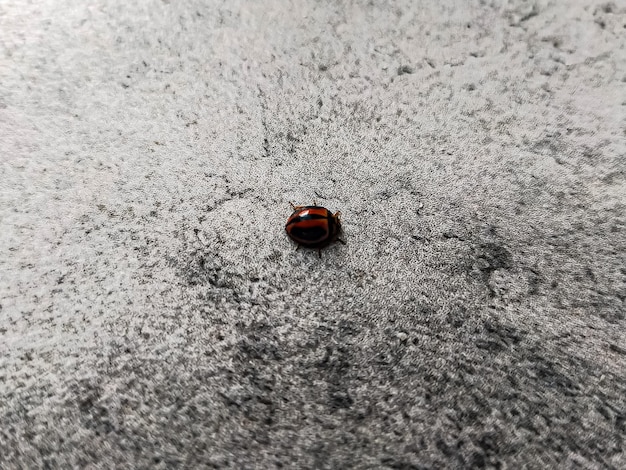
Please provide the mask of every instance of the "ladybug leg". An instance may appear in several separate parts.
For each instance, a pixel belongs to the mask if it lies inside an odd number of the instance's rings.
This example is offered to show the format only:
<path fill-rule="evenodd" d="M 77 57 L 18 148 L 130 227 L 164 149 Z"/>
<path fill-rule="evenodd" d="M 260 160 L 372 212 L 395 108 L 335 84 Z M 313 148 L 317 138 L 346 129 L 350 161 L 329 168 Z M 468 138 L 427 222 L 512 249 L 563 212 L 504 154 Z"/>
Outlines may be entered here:
<path fill-rule="evenodd" d="M 337 238 L 337 241 L 343 244 L 344 245 L 346 245 L 346 242 L 344 240 Z"/>
<path fill-rule="evenodd" d="M 300 245 L 296 245 L 296 247 L 295 251 L 299 251 L 300 247 Z"/>
<path fill-rule="evenodd" d="M 318 253 L 320 260 L 322 257 L 322 253 L 321 249 L 318 249 Z"/>

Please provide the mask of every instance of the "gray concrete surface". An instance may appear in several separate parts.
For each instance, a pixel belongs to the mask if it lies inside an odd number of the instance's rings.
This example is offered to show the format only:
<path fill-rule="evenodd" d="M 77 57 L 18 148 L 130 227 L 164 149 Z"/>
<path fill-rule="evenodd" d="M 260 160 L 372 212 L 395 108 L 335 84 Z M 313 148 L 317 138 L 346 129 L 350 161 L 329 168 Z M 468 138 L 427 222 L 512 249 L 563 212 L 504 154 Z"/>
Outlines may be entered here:
<path fill-rule="evenodd" d="M 578 1 L 496 2 L 170 1 L 41 1 L 7 0 L 0 3 L 0 280 L 0 468 L 319 468 L 426 469 L 457 468 L 626 468 L 625 212 L 626 98 L 626 4 Z M 331 246 L 320 260 L 314 251 L 296 250 L 282 230 L 292 202 L 306 205 L 314 200 L 343 214 L 346 245 Z"/>

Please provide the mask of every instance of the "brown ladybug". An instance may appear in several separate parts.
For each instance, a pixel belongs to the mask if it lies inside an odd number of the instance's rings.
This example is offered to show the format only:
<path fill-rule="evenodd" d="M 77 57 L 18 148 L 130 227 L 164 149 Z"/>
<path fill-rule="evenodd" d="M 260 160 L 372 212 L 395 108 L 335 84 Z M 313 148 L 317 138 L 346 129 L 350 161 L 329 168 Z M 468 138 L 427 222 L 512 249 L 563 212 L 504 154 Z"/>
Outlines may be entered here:
<path fill-rule="evenodd" d="M 301 246 L 318 249 L 319 255 L 321 258 L 321 249 L 336 241 L 346 244 L 344 241 L 338 238 L 341 232 L 340 211 L 334 214 L 324 207 L 318 206 L 315 203 L 311 206 L 296 206 L 291 204 L 294 211 L 288 219 L 286 224 L 285 229 L 289 237 Z"/>

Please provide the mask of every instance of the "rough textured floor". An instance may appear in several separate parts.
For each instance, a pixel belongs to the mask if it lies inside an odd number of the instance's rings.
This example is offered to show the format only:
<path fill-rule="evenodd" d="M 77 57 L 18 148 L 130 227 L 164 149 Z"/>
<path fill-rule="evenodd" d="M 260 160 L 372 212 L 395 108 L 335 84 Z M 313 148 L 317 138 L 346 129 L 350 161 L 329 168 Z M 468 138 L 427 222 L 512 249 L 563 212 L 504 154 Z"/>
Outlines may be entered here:
<path fill-rule="evenodd" d="M 485 1 L 138 1 L 4 1 L 0 7 L 0 468 L 322 468 L 335 469 L 547 468 L 624 469 L 626 426 L 626 7 L 623 2 Z M 342 214 L 347 245 L 333 245 L 322 254 L 296 249 L 283 232 L 291 202 L 306 205 L 314 201 Z"/>

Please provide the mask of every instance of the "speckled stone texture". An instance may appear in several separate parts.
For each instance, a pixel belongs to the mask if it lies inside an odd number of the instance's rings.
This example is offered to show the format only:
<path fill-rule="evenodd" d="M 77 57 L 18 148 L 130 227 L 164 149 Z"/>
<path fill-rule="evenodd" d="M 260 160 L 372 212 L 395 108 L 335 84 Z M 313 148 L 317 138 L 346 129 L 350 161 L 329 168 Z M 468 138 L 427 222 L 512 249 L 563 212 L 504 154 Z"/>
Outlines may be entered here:
<path fill-rule="evenodd" d="M 49 1 L 3 0 L 0 7 L 0 468 L 212 468 L 259 469 L 626 468 L 626 213 L 626 4 L 582 1 L 222 1 Z M 309 205 L 313 200 L 343 215 L 346 246 L 336 244 L 323 252 L 296 249 L 283 232 L 291 202 Z"/>

